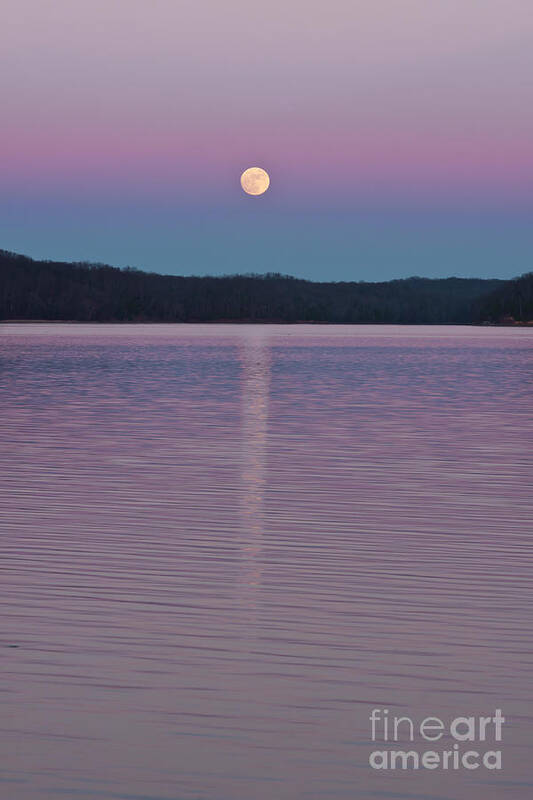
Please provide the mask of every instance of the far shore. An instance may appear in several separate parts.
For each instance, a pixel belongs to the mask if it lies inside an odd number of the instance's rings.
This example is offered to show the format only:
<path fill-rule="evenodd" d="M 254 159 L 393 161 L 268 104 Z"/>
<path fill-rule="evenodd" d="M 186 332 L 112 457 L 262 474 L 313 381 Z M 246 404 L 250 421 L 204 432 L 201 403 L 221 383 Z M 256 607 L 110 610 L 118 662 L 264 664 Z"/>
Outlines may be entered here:
<path fill-rule="evenodd" d="M 375 326 L 430 327 L 490 327 L 533 328 L 533 320 L 527 321 L 507 321 L 493 322 L 485 321 L 481 322 L 445 323 L 368 322 L 354 323 L 307 320 L 288 321 L 279 319 L 268 320 L 246 319 L 181 320 L 87 320 L 1 319 L 0 324 L 61 324 L 84 325 L 175 325 L 199 325 L 216 324 L 239 325 L 285 325 L 289 326 L 302 325 L 338 326 L 342 325 L 348 327 Z"/>

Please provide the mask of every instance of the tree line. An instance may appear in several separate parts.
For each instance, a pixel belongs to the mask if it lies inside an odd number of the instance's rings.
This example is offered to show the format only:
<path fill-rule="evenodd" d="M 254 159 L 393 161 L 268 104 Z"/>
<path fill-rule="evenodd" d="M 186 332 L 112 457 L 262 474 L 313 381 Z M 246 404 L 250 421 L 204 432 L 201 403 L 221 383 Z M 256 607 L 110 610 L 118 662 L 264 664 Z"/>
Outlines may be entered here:
<path fill-rule="evenodd" d="M 199 322 L 215 321 L 445 324 L 495 320 L 509 313 L 517 319 L 532 319 L 532 274 L 513 281 L 458 278 L 434 279 L 415 277 L 384 282 L 313 282 L 278 274 L 205 277 L 160 275 L 130 268 L 121 269 L 102 264 L 38 261 L 6 251 L 0 251 L 0 318 L 36 320 Z"/>

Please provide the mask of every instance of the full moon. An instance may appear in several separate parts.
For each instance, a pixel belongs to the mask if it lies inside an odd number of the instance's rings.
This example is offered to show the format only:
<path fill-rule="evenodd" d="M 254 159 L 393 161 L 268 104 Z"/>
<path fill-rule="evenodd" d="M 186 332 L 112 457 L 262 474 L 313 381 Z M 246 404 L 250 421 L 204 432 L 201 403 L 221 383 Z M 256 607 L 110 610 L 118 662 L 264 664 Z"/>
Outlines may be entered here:
<path fill-rule="evenodd" d="M 270 179 L 268 173 L 263 169 L 259 167 L 250 167 L 243 172 L 240 179 L 242 188 L 249 195 L 257 196 L 266 192 L 270 184 Z"/>

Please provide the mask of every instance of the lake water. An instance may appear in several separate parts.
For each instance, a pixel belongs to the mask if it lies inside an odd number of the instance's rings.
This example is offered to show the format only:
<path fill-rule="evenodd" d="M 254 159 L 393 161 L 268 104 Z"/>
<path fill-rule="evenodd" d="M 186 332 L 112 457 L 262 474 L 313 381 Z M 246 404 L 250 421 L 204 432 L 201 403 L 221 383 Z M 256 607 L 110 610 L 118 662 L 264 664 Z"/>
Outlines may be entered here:
<path fill-rule="evenodd" d="M 461 327 L 3 324 L 0 328 L 2 629 L 0 797 L 4 800 L 326 800 L 333 799 L 494 800 L 532 797 L 533 572 L 531 411 L 533 330 Z M 502 770 L 374 770 L 368 763 L 373 749 L 369 717 L 373 707 L 411 718 L 504 714 Z M 401 747 L 441 751 L 455 742 L 448 734 L 438 743 L 404 741 Z M 495 749 L 493 740 L 476 749 Z"/>

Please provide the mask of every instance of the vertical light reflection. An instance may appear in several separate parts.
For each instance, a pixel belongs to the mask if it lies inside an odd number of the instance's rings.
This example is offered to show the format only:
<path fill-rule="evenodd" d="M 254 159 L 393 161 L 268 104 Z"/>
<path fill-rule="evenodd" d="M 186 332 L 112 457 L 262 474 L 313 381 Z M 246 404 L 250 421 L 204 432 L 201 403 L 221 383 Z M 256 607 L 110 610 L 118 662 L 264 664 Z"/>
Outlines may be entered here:
<path fill-rule="evenodd" d="M 247 331 L 241 349 L 242 379 L 242 543 L 241 551 L 242 561 L 240 576 L 242 603 L 251 613 L 250 622 L 252 624 L 257 601 L 257 589 L 261 586 L 263 537 L 264 533 L 264 499 L 267 476 L 266 457 L 270 374 L 270 353 L 268 333 L 262 325 Z"/>

